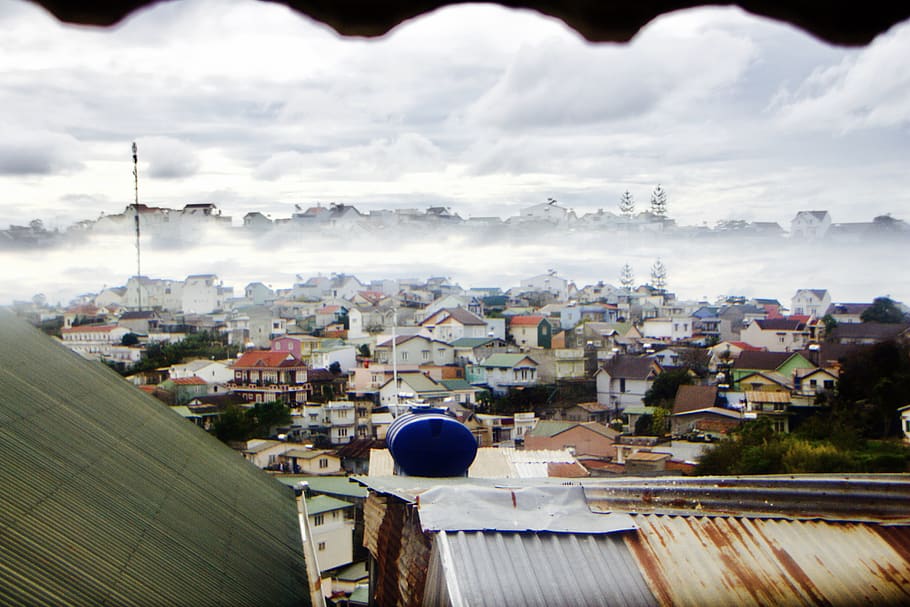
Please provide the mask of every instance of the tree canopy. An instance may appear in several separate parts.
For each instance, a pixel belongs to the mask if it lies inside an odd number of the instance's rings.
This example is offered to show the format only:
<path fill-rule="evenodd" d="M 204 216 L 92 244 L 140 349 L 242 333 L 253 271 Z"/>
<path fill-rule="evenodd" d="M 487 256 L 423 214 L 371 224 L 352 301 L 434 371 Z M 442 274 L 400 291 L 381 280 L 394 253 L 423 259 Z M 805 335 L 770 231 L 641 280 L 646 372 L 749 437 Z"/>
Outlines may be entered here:
<path fill-rule="evenodd" d="M 680 385 L 692 384 L 692 378 L 689 373 L 688 369 L 675 369 L 660 373 L 655 379 L 652 385 L 646 392 L 642 400 L 645 405 L 650 406 L 661 406 L 667 408 L 671 408 L 677 392 Z"/>
<path fill-rule="evenodd" d="M 905 322 L 906 318 L 904 313 L 892 299 L 886 297 L 878 297 L 874 299 L 872 306 L 863 311 L 861 315 L 862 322 L 897 323 Z"/>

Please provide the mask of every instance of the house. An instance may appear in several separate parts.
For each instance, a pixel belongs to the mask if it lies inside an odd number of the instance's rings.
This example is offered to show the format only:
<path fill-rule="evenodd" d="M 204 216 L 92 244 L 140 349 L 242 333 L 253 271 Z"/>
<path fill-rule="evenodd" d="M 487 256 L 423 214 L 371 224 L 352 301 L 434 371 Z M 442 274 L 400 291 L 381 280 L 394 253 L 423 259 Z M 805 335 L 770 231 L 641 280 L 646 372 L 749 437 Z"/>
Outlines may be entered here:
<path fill-rule="evenodd" d="M 746 329 L 742 330 L 740 338 L 744 342 L 753 346 L 765 349 L 772 352 L 790 352 L 803 349 L 809 344 L 810 334 L 805 321 L 789 318 L 753 320 Z"/>
<path fill-rule="evenodd" d="M 831 297 L 827 290 L 823 289 L 798 289 L 792 298 L 790 311 L 791 315 L 800 316 L 807 316 L 820 319 L 825 315 L 831 305 Z"/>
<path fill-rule="evenodd" d="M 789 392 L 794 388 L 792 379 L 777 372 L 773 371 L 755 371 L 742 376 L 736 383 L 734 387 L 735 391 L 776 391 Z"/>
<path fill-rule="evenodd" d="M 172 365 L 169 369 L 168 374 L 169 378 L 174 379 L 179 379 L 193 377 L 201 378 L 210 384 L 224 384 L 230 381 L 234 378 L 234 372 L 231 366 L 232 361 L 218 361 L 206 359 L 197 359 L 185 363 Z"/>
<path fill-rule="evenodd" d="M 837 324 L 854 324 L 862 322 L 862 314 L 873 305 L 870 303 L 832 303 L 825 312 L 824 316 L 829 316 L 835 320 Z"/>
<path fill-rule="evenodd" d="M 621 409 L 630 405 L 642 405 L 642 399 L 656 377 L 662 370 L 661 366 L 655 360 L 645 357 L 638 357 L 627 355 L 620 355 L 611 359 L 598 370 L 595 375 L 597 390 L 597 402 L 614 409 Z"/>
<path fill-rule="evenodd" d="M 449 343 L 462 338 L 482 338 L 487 337 L 488 329 L 486 321 L 482 318 L 464 308 L 443 308 L 427 316 L 419 325 L 428 337 Z"/>
<path fill-rule="evenodd" d="M 469 363 L 475 363 L 479 360 L 483 359 L 494 353 L 507 351 L 508 345 L 504 339 L 493 337 L 484 337 L 480 338 L 462 338 L 453 341 L 449 344 L 453 347 L 455 363 L 463 366 Z"/>
<path fill-rule="evenodd" d="M 336 475 L 342 473 L 341 459 L 330 451 L 307 448 L 292 448 L 280 454 L 276 459 L 280 470 L 294 474 L 319 475 Z"/>
<path fill-rule="evenodd" d="M 830 214 L 826 211 L 799 211 L 791 222 L 790 231 L 790 237 L 795 239 L 808 240 L 815 240 L 824 238 L 831 226 L 831 219 Z"/>
<path fill-rule="evenodd" d="M 613 458 L 615 454 L 615 443 L 619 433 L 598 422 L 557 421 L 549 420 L 540 420 L 532 430 L 524 435 L 524 449 L 535 450 L 546 450 L 565 449 L 577 456 L 593 456 L 603 458 Z"/>
<path fill-rule="evenodd" d="M 743 351 L 733 363 L 732 368 L 732 377 L 734 384 L 734 389 L 738 391 L 740 382 L 743 378 L 757 372 L 764 373 L 775 373 L 787 380 L 792 377 L 796 371 L 815 368 L 819 366 L 816 362 L 810 360 L 805 356 L 810 352 L 778 352 L 756 351 Z"/>
<path fill-rule="evenodd" d="M 680 385 L 674 401 L 671 417 L 671 435 L 676 436 L 681 436 L 694 431 L 707 432 L 714 434 L 725 434 L 742 424 L 743 416 L 742 412 L 719 406 L 723 403 L 718 398 L 718 388 L 714 386 Z"/>
<path fill-rule="evenodd" d="M 567 379 L 581 379 L 586 377 L 587 361 L 584 348 L 555 348 L 535 351 L 534 356 L 539 365 L 538 370 L 540 381 L 544 383 L 552 383 L 558 380 Z"/>
<path fill-rule="evenodd" d="M 896 410 L 900 415 L 900 426 L 904 441 L 906 442 L 910 442 L 910 405 L 906 405 Z"/>
<path fill-rule="evenodd" d="M 397 378 L 397 386 L 394 378 L 388 379 L 379 389 L 379 401 L 381 405 L 395 404 L 408 399 L 416 399 L 432 403 L 440 403 L 451 395 L 445 386 L 423 373 L 418 371 L 399 372 Z"/>
<path fill-rule="evenodd" d="M 274 301 L 276 297 L 274 290 L 260 282 L 251 282 L 244 289 L 244 298 L 250 303 L 254 305 L 265 305 Z"/>
<path fill-rule="evenodd" d="M 319 572 L 324 575 L 332 570 L 353 563 L 354 504 L 325 495 L 316 495 L 306 498 L 306 510 Z"/>
<path fill-rule="evenodd" d="M 109 324 L 107 325 L 81 325 L 61 329 L 61 336 L 64 345 L 84 357 L 91 360 L 103 360 L 112 358 L 116 348 L 122 344 L 123 337 L 131 331 L 127 328 Z"/>
<path fill-rule="evenodd" d="M 776 433 L 789 433 L 789 410 L 791 403 L 791 395 L 789 391 L 777 390 L 761 390 L 755 391 L 747 390 L 745 394 L 746 398 L 746 414 L 753 414 L 758 418 L 766 417 L 770 419 L 772 427 Z"/>
<path fill-rule="evenodd" d="M 298 335 L 294 336 L 284 335 L 271 339 L 269 349 L 273 351 L 290 353 L 296 358 L 304 360 L 310 357 L 315 350 L 320 346 L 321 341 L 319 338 L 307 335 Z"/>
<path fill-rule="evenodd" d="M 829 340 L 837 344 L 850 345 L 870 345 L 892 340 L 906 340 L 910 332 L 910 324 L 904 323 L 889 323 L 866 322 L 855 324 L 841 324 L 834 328 L 828 336 Z"/>
<path fill-rule="evenodd" d="M 280 400 L 292 406 L 304 403 L 311 388 L 308 381 L 306 364 L 289 353 L 270 351 L 252 350 L 244 353 L 233 365 L 234 377 L 229 387 L 249 402 L 263 403 Z"/>
<path fill-rule="evenodd" d="M 332 401 L 323 407 L 325 412 L 329 428 L 329 440 L 332 445 L 341 445 L 346 444 L 357 437 L 356 429 L 357 421 L 356 416 L 355 403 L 350 401 Z"/>
<path fill-rule="evenodd" d="M 673 342 L 685 340 L 691 338 L 693 334 L 693 321 L 691 317 L 683 316 L 669 317 L 650 318 L 643 321 L 641 330 L 643 337 L 647 338 Z"/>
<path fill-rule="evenodd" d="M 521 353 L 517 354 L 498 353 L 490 356 L 473 367 L 472 376 L 467 379 L 474 384 L 482 384 L 488 386 L 495 395 L 502 395 L 507 393 L 510 389 L 530 386 L 538 384 L 537 369 L 538 363 L 531 357 Z"/>
<path fill-rule="evenodd" d="M 400 365 L 441 365 L 454 364 L 454 348 L 448 343 L 421 335 L 400 335 L 395 338 L 394 346 L 396 362 Z M 392 339 L 377 344 L 374 354 L 375 360 L 381 364 L 392 364 Z"/>
<path fill-rule="evenodd" d="M 584 403 L 578 403 L 561 409 L 558 413 L 559 419 L 569 421 L 577 421 L 586 422 L 595 421 L 605 424 L 609 422 L 612 409 L 606 406 L 596 402 L 588 402 Z"/>
<path fill-rule="evenodd" d="M 438 381 L 451 395 L 457 403 L 472 408 L 478 404 L 480 395 L 486 392 L 485 390 L 471 384 L 465 379 L 460 378 L 458 379 L 443 379 Z"/>
<path fill-rule="evenodd" d="M 552 325 L 545 317 L 538 315 L 518 315 L 511 318 L 508 323 L 508 335 L 512 342 L 523 349 L 538 348 L 550 348 L 552 344 Z"/>
<path fill-rule="evenodd" d="M 211 274 L 189 275 L 183 283 L 181 309 L 184 314 L 206 314 L 224 310 L 226 300 L 233 296 L 233 287 L 224 287 L 216 275 Z"/>
<path fill-rule="evenodd" d="M 544 292 L 553 295 L 557 301 L 568 301 L 568 280 L 559 276 L 553 271 L 547 273 L 520 280 L 520 288 L 522 292 Z"/>
<path fill-rule="evenodd" d="M 176 405 L 183 405 L 200 396 L 206 396 L 209 392 L 209 384 L 202 378 L 195 376 L 176 378 L 169 379 L 161 383 L 155 391 L 155 395 L 169 404 Z"/>
<path fill-rule="evenodd" d="M 117 320 L 117 326 L 128 328 L 130 332 L 146 336 L 153 332 L 157 331 L 160 318 L 158 313 L 152 310 L 129 310 L 122 313 Z"/>

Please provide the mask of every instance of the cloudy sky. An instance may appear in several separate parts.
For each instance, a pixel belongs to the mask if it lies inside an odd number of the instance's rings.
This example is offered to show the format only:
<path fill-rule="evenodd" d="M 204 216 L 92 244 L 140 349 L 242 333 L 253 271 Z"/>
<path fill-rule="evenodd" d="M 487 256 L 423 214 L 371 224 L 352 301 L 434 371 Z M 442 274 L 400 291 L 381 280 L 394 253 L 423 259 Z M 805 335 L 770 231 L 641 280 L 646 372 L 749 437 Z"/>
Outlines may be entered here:
<path fill-rule="evenodd" d="M 682 224 L 709 224 L 733 218 L 779 222 L 786 228 L 797 209 L 828 209 L 836 221 L 866 221 L 885 212 L 910 221 L 910 24 L 901 24 L 862 49 L 831 47 L 796 29 L 727 8 L 698 9 L 667 15 L 650 24 L 630 44 L 589 44 L 562 23 L 531 12 L 477 5 L 447 8 L 402 25 L 382 39 L 348 39 L 281 6 L 249 0 L 191 0 L 163 4 L 134 15 L 114 30 L 62 26 L 40 8 L 18 0 L 0 0 L 0 228 L 40 217 L 51 228 L 121 210 L 133 200 L 130 143 L 140 144 L 141 199 L 148 204 L 179 207 L 188 202 L 214 202 L 238 222 L 251 209 L 286 218 L 296 203 L 349 202 L 364 210 L 446 204 L 464 216 L 509 215 L 551 196 L 580 213 L 616 209 L 620 194 L 628 189 L 643 206 L 656 183 L 668 190 L 670 215 Z"/>

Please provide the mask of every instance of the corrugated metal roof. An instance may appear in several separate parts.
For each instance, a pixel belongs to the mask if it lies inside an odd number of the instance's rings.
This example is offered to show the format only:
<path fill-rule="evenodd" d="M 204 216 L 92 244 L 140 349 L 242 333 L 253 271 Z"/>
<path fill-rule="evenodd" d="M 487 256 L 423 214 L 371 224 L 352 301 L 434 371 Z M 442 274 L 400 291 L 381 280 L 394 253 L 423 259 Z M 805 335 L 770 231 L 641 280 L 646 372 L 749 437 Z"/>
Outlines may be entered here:
<path fill-rule="evenodd" d="M 624 536 L 638 563 L 638 567 L 661 604 L 700 607 L 704 605 L 906 605 L 910 600 L 910 570 L 907 551 L 910 530 L 906 527 L 880 527 L 873 525 L 728 517 L 708 517 L 653 515 L 635 515 L 640 531 Z"/>
<path fill-rule="evenodd" d="M 293 487 L 302 482 L 306 482 L 312 491 L 316 493 L 331 495 L 342 495 L 347 497 L 366 498 L 369 492 L 361 485 L 351 481 L 350 477 L 344 476 L 312 476 L 290 475 L 282 475 L 276 477 L 280 482 Z"/>
<path fill-rule="evenodd" d="M 543 606 L 652 606 L 658 604 L 645 582 L 621 534 L 604 535 L 477 532 L 439 532 L 435 537 L 430 559 L 424 603 L 431 606 L 489 606 L 512 605 Z"/>
<path fill-rule="evenodd" d="M 331 511 L 354 507 L 351 503 L 324 495 L 317 495 L 306 499 L 306 504 L 307 514 L 310 516 Z"/>
<path fill-rule="evenodd" d="M 0 310 L 0 603 L 82 605 L 95 603 L 144 605 L 161 604 L 300 605 L 310 603 L 296 507 L 292 492 L 248 464 L 204 431 L 173 414 L 166 406 L 138 390 L 102 364 L 87 361 Z"/>

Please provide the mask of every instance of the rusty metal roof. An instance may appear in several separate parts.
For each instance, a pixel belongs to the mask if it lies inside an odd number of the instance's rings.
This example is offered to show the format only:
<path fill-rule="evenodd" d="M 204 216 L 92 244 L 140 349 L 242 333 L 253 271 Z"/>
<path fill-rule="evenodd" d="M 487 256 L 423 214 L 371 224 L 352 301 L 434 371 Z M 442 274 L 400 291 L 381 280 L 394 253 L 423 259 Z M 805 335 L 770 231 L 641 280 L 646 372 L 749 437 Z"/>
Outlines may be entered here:
<path fill-rule="evenodd" d="M 910 528 L 820 521 L 654 515 L 635 515 L 639 532 L 625 535 L 625 541 L 635 556 L 639 569 L 660 604 L 677 606 L 730 605 L 905 605 L 910 603 Z"/>

